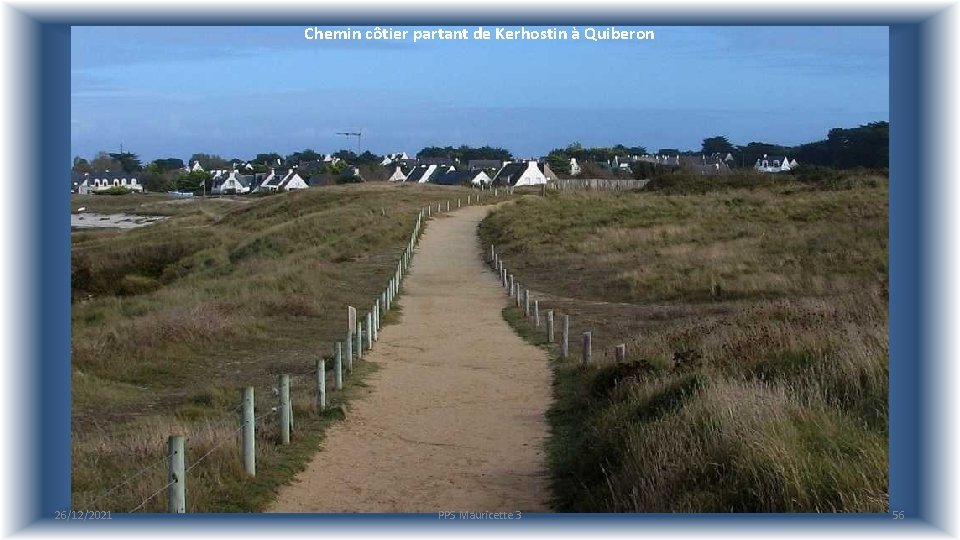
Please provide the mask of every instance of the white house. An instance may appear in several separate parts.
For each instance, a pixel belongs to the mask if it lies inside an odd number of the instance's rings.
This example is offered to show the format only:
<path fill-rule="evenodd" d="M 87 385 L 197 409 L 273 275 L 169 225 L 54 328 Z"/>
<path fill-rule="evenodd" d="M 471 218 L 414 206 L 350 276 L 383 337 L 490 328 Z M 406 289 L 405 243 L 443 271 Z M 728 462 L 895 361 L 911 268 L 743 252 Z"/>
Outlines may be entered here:
<path fill-rule="evenodd" d="M 513 186 L 538 185 L 546 184 L 548 180 L 547 176 L 536 160 L 530 160 L 525 162 L 509 163 L 500 169 L 492 181 L 500 185 Z"/>
<path fill-rule="evenodd" d="M 250 192 L 251 188 L 248 181 L 243 177 L 239 175 L 237 170 L 234 170 L 219 182 L 215 182 L 211 190 L 212 193 L 228 194 L 244 194 Z"/>
<path fill-rule="evenodd" d="M 755 171 L 767 173 L 773 173 L 789 171 L 798 165 L 795 160 L 791 160 L 785 156 L 769 156 L 765 153 L 762 158 L 759 158 L 755 164 Z"/>
<path fill-rule="evenodd" d="M 485 171 L 479 170 L 481 171 L 475 171 L 476 175 L 471 179 L 471 185 L 479 187 L 481 186 L 486 187 L 492 184 L 493 180 Z"/>
<path fill-rule="evenodd" d="M 278 173 L 272 168 L 271 172 L 255 191 L 262 192 L 291 191 L 301 189 L 307 189 L 309 186 L 299 174 L 293 169 L 289 169 L 286 173 Z"/>
<path fill-rule="evenodd" d="M 122 171 L 118 172 L 102 171 L 96 172 L 86 173 L 82 181 L 78 182 L 77 191 L 81 194 L 106 191 L 114 187 L 122 187 L 137 192 L 143 192 L 143 187 L 139 183 L 135 174 L 127 173 Z"/>
<path fill-rule="evenodd" d="M 199 161 L 200 160 L 196 160 L 191 168 L 191 172 L 204 171 L 204 170 Z"/>
<path fill-rule="evenodd" d="M 402 170 L 400 166 L 398 165 L 393 173 L 388 179 L 388 181 L 393 182 L 403 182 L 407 180 L 407 176 Z"/>
<path fill-rule="evenodd" d="M 577 176 L 581 174 L 582 170 L 576 159 L 577 158 L 570 158 L 570 172 L 571 176 Z"/>

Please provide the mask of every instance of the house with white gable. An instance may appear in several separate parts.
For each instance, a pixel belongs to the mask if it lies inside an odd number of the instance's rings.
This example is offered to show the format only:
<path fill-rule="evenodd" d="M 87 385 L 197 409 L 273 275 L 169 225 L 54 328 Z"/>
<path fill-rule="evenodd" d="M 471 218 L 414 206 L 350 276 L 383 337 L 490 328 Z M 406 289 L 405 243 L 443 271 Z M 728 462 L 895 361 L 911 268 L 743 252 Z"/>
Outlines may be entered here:
<path fill-rule="evenodd" d="M 408 160 L 410 159 L 406 152 L 399 152 L 385 155 L 380 165 L 385 167 L 390 165 L 396 162 Z"/>
<path fill-rule="evenodd" d="M 421 165 L 412 170 L 408 175 L 406 181 L 407 182 L 425 183 L 429 182 L 431 178 L 438 170 L 438 166 L 434 164 L 429 165 Z"/>
<path fill-rule="evenodd" d="M 577 176 L 581 174 L 582 170 L 576 159 L 577 158 L 570 158 L 570 163 L 569 167 L 571 176 Z"/>
<path fill-rule="evenodd" d="M 430 182 L 440 185 L 463 185 L 470 184 L 474 186 L 488 186 L 493 180 L 482 170 L 456 170 L 452 168 L 440 172 L 436 174 L 431 178 Z"/>
<path fill-rule="evenodd" d="M 219 194 L 243 194 L 251 192 L 250 180 L 252 176 L 245 176 L 239 175 L 237 170 L 235 169 L 228 174 L 220 178 L 219 182 L 215 181 L 211 190 L 212 193 Z"/>
<path fill-rule="evenodd" d="M 389 182 L 403 182 L 407 180 L 407 176 L 399 165 L 397 165 L 394 171 L 388 179 Z"/>
<path fill-rule="evenodd" d="M 493 179 L 493 183 L 498 185 L 509 186 L 542 185 L 547 183 L 551 179 L 557 179 L 546 163 L 539 163 L 535 160 L 528 160 L 524 162 L 519 162 L 509 163 L 503 166 Z"/>
<path fill-rule="evenodd" d="M 303 178 L 297 173 L 295 169 L 288 169 L 286 173 L 278 172 L 272 168 L 270 173 L 255 191 L 262 192 L 291 191 L 301 189 L 307 189 L 309 186 Z"/>
<path fill-rule="evenodd" d="M 767 173 L 774 173 L 790 171 L 793 168 L 798 166 L 797 160 L 791 160 L 785 156 L 769 156 L 765 153 L 762 158 L 758 158 L 754 167 L 758 172 Z"/>
<path fill-rule="evenodd" d="M 190 170 L 192 172 L 204 171 L 204 170 L 199 161 L 200 160 L 195 160 L 194 164 L 193 165 Z"/>

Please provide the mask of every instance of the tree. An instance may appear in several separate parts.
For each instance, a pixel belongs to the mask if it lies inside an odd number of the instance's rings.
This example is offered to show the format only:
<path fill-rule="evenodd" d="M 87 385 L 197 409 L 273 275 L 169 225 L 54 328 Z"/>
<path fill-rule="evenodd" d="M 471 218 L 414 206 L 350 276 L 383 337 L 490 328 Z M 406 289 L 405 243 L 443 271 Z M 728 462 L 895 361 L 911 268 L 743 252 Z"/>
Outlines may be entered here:
<path fill-rule="evenodd" d="M 122 170 L 121 163 L 115 159 L 111 157 L 111 155 L 103 151 L 101 151 L 96 154 L 94 158 L 90 163 L 90 165 L 93 171 L 118 171 Z"/>
<path fill-rule="evenodd" d="M 258 164 L 262 165 L 266 167 L 273 167 L 277 166 L 277 161 L 280 160 L 282 161 L 282 157 L 277 153 L 261 153 L 256 155 L 255 159 L 251 161 L 254 164 Z"/>
<path fill-rule="evenodd" d="M 73 160 L 73 164 L 72 171 L 80 173 L 87 173 L 92 172 L 92 168 L 89 162 L 85 159 L 79 156 L 75 156 Z"/>
<path fill-rule="evenodd" d="M 154 160 L 151 164 L 155 171 L 161 174 L 168 171 L 183 169 L 184 167 L 184 163 L 182 159 L 176 158 L 162 158 Z"/>
<path fill-rule="evenodd" d="M 183 191 L 201 192 L 205 189 L 209 193 L 211 187 L 210 183 L 212 176 L 209 172 L 203 171 L 193 171 L 186 174 L 180 175 L 177 179 L 175 184 L 178 190 Z"/>
<path fill-rule="evenodd" d="M 135 154 L 128 152 L 122 152 L 120 153 L 110 153 L 110 157 L 119 162 L 122 170 L 129 173 L 141 171 L 142 167 L 139 157 Z"/>
<path fill-rule="evenodd" d="M 201 167 L 207 170 L 225 169 L 229 167 L 229 162 L 218 155 L 214 154 L 196 153 L 190 157 L 190 165 L 192 166 L 194 162 L 199 161 L 201 165 Z"/>
<path fill-rule="evenodd" d="M 701 152 L 706 155 L 721 154 L 724 156 L 729 153 L 736 152 L 734 147 L 725 136 L 715 136 L 703 139 Z"/>
<path fill-rule="evenodd" d="M 296 164 L 302 161 L 316 161 L 322 159 L 323 156 L 311 149 L 305 149 L 299 152 L 295 152 L 285 157 L 285 162 L 288 164 Z"/>
<path fill-rule="evenodd" d="M 551 169 L 557 174 L 563 176 L 568 176 L 571 174 L 570 165 L 570 157 L 564 150 L 558 149 L 554 149 L 547 155 L 547 161 Z"/>

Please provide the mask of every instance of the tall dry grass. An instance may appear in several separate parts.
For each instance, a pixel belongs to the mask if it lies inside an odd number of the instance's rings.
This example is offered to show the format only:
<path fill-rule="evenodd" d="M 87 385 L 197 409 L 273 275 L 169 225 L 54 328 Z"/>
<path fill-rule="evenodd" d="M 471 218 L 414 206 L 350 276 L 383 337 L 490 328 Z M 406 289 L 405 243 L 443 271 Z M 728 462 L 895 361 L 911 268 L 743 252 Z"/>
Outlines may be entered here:
<path fill-rule="evenodd" d="M 557 510 L 613 512 L 884 512 L 888 506 L 888 431 L 889 348 L 887 294 L 887 191 L 885 181 L 829 190 L 788 183 L 748 190 L 696 193 L 583 193 L 553 197 L 530 197 L 494 212 L 481 226 L 482 239 L 494 244 L 513 272 L 541 298 L 541 309 L 554 309 L 572 316 L 571 336 L 590 329 L 594 337 L 594 366 L 580 368 L 578 339 L 571 344 L 572 361 L 555 363 L 555 404 L 549 413 L 553 432 L 550 459 Z M 510 308 L 505 315 L 522 334 L 540 344 L 544 339 Z M 612 352 L 617 343 L 627 344 L 627 363 L 616 366 Z"/>
<path fill-rule="evenodd" d="M 335 408 L 327 415 L 318 415 L 313 406 L 313 371 L 316 359 L 332 354 L 333 344 L 344 337 L 347 304 L 368 311 L 390 277 L 412 229 L 418 209 L 428 203 L 468 196 L 467 189 L 379 184 L 335 187 L 263 197 L 175 201 L 153 196 L 111 198 L 101 210 L 140 209 L 170 213 L 171 219 L 127 232 L 79 230 L 73 234 L 72 257 L 73 292 L 72 318 L 73 507 L 126 512 L 164 484 L 164 463 L 105 496 L 111 487 L 163 456 L 167 435 L 186 434 L 188 462 L 215 450 L 188 475 L 188 511 L 258 511 L 270 503 L 275 487 L 290 479 L 314 453 L 324 426 L 338 418 Z M 235 431 L 240 387 L 255 386 L 258 415 L 276 405 L 272 391 L 279 373 L 292 375 L 296 425 L 301 426 L 290 448 L 277 449 L 275 422 L 267 421 L 260 433 L 258 477 L 253 481 L 240 474 Z M 374 367 L 361 363 L 346 392 L 328 395 L 333 406 L 363 388 L 358 377 Z M 161 495 L 141 510 L 163 510 L 166 499 Z M 87 198 L 73 205 L 102 204 Z"/>

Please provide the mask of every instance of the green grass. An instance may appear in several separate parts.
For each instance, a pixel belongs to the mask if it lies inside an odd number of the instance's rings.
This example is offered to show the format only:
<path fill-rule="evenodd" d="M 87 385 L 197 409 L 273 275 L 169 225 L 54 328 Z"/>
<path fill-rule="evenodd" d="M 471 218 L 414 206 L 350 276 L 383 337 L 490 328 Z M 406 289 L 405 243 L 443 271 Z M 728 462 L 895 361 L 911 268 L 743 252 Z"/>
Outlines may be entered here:
<path fill-rule="evenodd" d="M 467 197 L 468 189 L 381 184 L 334 187 L 257 198 L 192 201 L 165 221 L 135 230 L 75 231 L 72 236 L 72 504 L 76 508 L 128 511 L 166 483 L 163 460 L 167 435 L 182 434 L 187 437 L 187 463 L 211 452 L 187 477 L 188 512 L 260 511 L 268 505 L 279 486 L 304 467 L 315 452 L 325 426 L 341 417 L 335 410 L 321 416 L 313 408 L 315 359 L 331 356 L 335 342 L 344 339 L 347 305 L 355 305 L 363 315 L 385 287 L 408 240 L 419 208 L 427 203 Z M 267 417 L 258 432 L 258 476 L 250 480 L 242 474 L 236 438 L 239 392 L 243 386 L 255 386 L 258 415 L 275 405 L 272 390 L 280 373 L 291 374 L 296 430 L 291 446 L 278 447 L 275 420 Z M 362 360 L 342 393 L 328 390 L 328 401 L 337 406 L 364 392 L 363 377 L 375 367 Z M 107 493 L 108 489 L 149 465 L 156 465 L 120 489 Z M 165 511 L 165 498 L 161 494 L 141 511 Z M 73 203 L 95 211 L 120 211 L 119 207 L 92 209 L 88 200 Z M 138 197 L 163 202 L 162 196 L 112 196 L 110 200 Z M 398 320 L 399 309 L 384 319 L 387 324 Z"/>
<path fill-rule="evenodd" d="M 886 182 L 843 189 L 786 183 L 771 187 L 690 194 L 648 193 L 593 193 L 525 198 L 490 215 L 480 226 L 483 241 L 495 244 L 510 270 L 548 310 L 571 316 L 571 360 L 559 361 L 555 344 L 548 346 L 511 307 L 504 316 L 525 338 L 548 348 L 553 358 L 555 402 L 548 415 L 552 430 L 549 459 L 557 511 L 598 512 L 883 512 L 888 510 L 888 434 L 887 191 Z M 593 332 L 593 366 L 579 367 L 581 331 Z M 616 366 L 612 351 L 619 342 L 627 344 L 627 363 Z"/>

